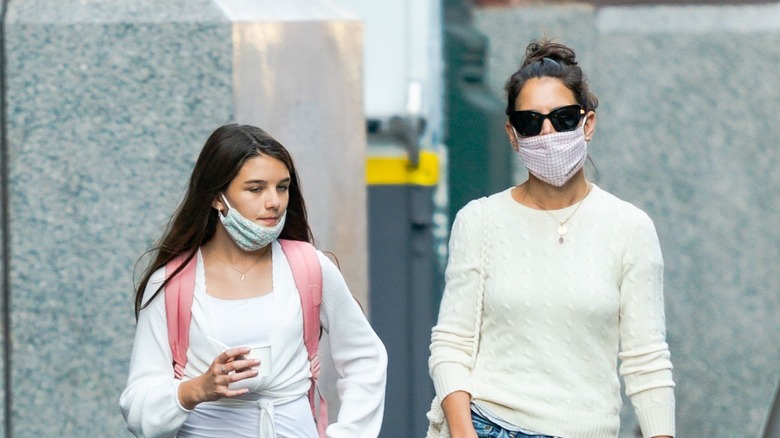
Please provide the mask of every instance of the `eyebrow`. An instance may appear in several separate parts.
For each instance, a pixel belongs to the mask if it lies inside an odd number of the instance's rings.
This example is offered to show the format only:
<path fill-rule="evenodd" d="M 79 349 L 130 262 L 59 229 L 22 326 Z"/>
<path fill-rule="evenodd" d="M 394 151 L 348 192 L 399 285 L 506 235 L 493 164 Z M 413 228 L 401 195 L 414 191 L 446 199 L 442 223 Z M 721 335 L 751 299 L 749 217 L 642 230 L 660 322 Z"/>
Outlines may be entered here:
<path fill-rule="evenodd" d="M 573 103 L 575 104 L 570 104 L 564 105 L 554 108 L 549 112 L 546 114 L 536 110 L 515 110 L 515 112 L 531 112 L 543 115 L 548 115 L 551 113 L 560 109 L 576 105 L 578 105 L 583 109 L 585 108 L 583 107 L 577 103 Z"/>
<path fill-rule="evenodd" d="M 256 184 L 268 184 L 268 181 L 264 180 L 256 179 L 254 180 L 248 180 L 243 183 L 243 184 L 247 185 Z M 279 183 L 279 184 L 288 183 L 291 181 L 291 177 L 286 177 L 288 178 L 282 179 Z"/>

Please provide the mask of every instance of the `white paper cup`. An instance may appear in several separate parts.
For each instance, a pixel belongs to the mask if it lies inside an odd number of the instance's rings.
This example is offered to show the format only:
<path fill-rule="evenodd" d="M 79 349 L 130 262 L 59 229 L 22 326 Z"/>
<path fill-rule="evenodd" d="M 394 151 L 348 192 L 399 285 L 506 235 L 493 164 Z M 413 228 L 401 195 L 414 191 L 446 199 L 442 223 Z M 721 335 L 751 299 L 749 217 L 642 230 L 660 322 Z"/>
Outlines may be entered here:
<path fill-rule="evenodd" d="M 258 377 L 262 377 L 270 375 L 272 366 L 271 346 L 256 346 L 250 347 L 250 351 L 248 355 L 246 355 L 247 359 L 256 359 L 260 360 L 260 365 L 256 368 L 258 368 Z"/>
<path fill-rule="evenodd" d="M 258 375 L 254 378 L 267 376 L 271 374 L 272 365 L 271 346 L 267 345 L 268 346 L 250 346 L 250 352 L 244 356 L 247 359 L 259 359 L 262 363 L 257 367 L 258 371 Z M 218 346 L 224 351 L 231 348 L 225 344 L 214 338 L 208 337 L 208 339 Z M 246 386 L 240 382 L 237 382 L 230 385 L 231 390 Z M 235 360 L 241 360 L 242 356 L 238 356 Z"/>

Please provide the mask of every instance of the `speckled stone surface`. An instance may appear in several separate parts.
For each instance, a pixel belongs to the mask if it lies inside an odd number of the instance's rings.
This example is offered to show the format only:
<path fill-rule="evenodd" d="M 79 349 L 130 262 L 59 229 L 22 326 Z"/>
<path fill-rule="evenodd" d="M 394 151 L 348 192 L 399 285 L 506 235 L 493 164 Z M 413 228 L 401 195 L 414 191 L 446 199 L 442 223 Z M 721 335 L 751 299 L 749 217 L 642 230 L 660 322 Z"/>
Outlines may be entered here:
<path fill-rule="evenodd" d="M 0 308 L 4 308 L 5 280 L 5 266 L 6 258 L 4 244 L 0 244 L 0 291 L 4 291 L 0 295 Z M 6 390 L 4 377 L 2 382 L 0 382 L 0 425 L 6 425 L 5 411 L 6 405 Z M 0 243 L 5 243 L 5 238 L 4 228 L 5 224 L 5 212 L 0 210 Z M 0 351 L 0 375 L 5 377 L 6 365 L 5 346 Z M 5 340 L 5 334 L 4 326 L 6 315 L 0 313 L 0 339 Z M 5 167 L 4 153 L 0 150 L 0 176 L 4 176 Z M 0 438 L 5 438 L 6 435 L 4 427 L 0 427 Z M 5 133 L 5 126 L 0 126 L 0 139 Z M 5 13 L 5 5 L 0 3 L 0 14 Z M 0 90 L 0 98 L 5 99 L 5 89 Z M 3 202 L 4 192 L 0 197 L 0 202 Z M 0 183 L 5 185 L 4 178 Z M 5 208 L 0 205 L 0 209 Z M 1 22 L 0 26 L 4 26 Z M 3 27 L 0 31 L 4 31 Z"/>
<path fill-rule="evenodd" d="M 0 245 L 0 291 L 5 291 L 5 250 L 4 245 Z M 0 424 L 5 424 L 5 402 L 6 398 L 5 379 L 0 384 Z M 0 319 L 0 339 L 4 340 L 0 344 L 0 357 L 5 358 L 5 329 L 3 325 L 4 320 Z M 5 218 L 0 215 L 0 242 L 4 242 L 5 236 L 2 225 L 4 224 Z M 5 359 L 0 360 L 0 376 L 5 376 Z M 4 293 L 0 293 L 0 309 L 5 305 L 5 298 Z M 0 438 L 5 438 L 5 429 L 0 427 Z M 0 153 L 0 169 L 4 167 L 3 155 Z M 3 135 L 4 127 L 0 125 L 0 135 Z M 5 318 L 5 315 L 0 315 L 1 318 Z M 4 183 L 0 180 L 0 184 Z"/>
<path fill-rule="evenodd" d="M 130 1 L 60 0 L 19 0 L 10 2 L 6 22 L 8 153 L 10 173 L 10 239 L 11 341 L 12 428 L 14 437 L 43 437 L 128 436 L 117 402 L 126 378 L 134 327 L 132 311 L 133 267 L 140 254 L 158 237 L 182 194 L 192 165 L 205 139 L 216 126 L 232 120 L 231 25 L 211 0 Z"/>
<path fill-rule="evenodd" d="M 780 64 L 780 3 L 766 5 L 711 7 L 626 7 L 595 10 L 583 7 L 477 9 L 474 24 L 490 37 L 490 86 L 500 93 L 505 79 L 515 70 L 528 40 L 546 33 L 575 48 L 600 100 L 597 131 L 589 150 L 598 170 L 589 174 L 601 187 L 647 211 L 655 221 L 665 258 L 668 338 L 675 367 L 678 436 L 760 436 L 780 374 L 780 230 L 780 150 L 777 146 L 780 135 L 780 76 L 773 73 Z M 631 409 L 625 408 L 621 437 L 632 437 L 635 423 Z"/>

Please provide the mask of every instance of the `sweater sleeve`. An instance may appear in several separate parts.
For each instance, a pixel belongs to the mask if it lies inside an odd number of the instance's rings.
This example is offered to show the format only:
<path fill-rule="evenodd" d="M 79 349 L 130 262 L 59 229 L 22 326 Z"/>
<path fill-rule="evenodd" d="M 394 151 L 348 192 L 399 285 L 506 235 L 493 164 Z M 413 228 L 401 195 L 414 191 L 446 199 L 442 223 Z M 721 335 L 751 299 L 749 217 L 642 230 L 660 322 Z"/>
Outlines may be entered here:
<path fill-rule="evenodd" d="M 363 312 L 349 290 L 338 268 L 322 253 L 318 253 L 323 275 L 323 293 L 320 317 L 323 328 L 329 335 L 331 357 L 338 376 L 336 385 L 341 403 L 336 422 L 328 426 L 327 433 L 328 438 L 366 437 L 379 435 L 383 418 L 388 359 L 385 347 L 370 325 Z"/>
<path fill-rule="evenodd" d="M 481 252 L 484 250 L 482 243 L 483 238 L 480 225 L 482 207 L 478 201 L 472 201 L 457 214 L 453 224 L 449 245 L 449 257 L 445 275 L 445 287 L 439 311 L 437 323 L 432 329 L 429 364 L 429 369 L 438 398 L 442 400 L 451 393 L 457 391 L 465 391 L 471 395 L 470 370 L 473 365 L 472 356 L 478 341 L 478 335 L 476 326 L 479 316 L 479 304 L 483 298 L 479 294 Z"/>
<path fill-rule="evenodd" d="M 172 356 L 168 340 L 164 298 L 161 292 L 139 315 L 131 357 L 128 380 L 125 388 L 120 397 L 119 403 L 129 431 L 136 437 L 156 438 L 174 437 L 189 415 L 189 411 L 180 406 L 178 398 L 178 387 L 181 382 L 173 377 Z M 146 301 L 162 282 L 163 275 L 162 270 L 154 274 L 146 289 L 144 300 Z"/>
<path fill-rule="evenodd" d="M 621 361 L 620 372 L 625 381 L 626 391 L 632 402 L 641 428 L 645 437 L 664 435 L 674 436 L 675 430 L 675 402 L 673 389 L 672 368 L 669 349 L 665 339 L 666 335 L 663 293 L 663 261 L 657 235 L 651 219 L 643 213 L 634 230 L 624 258 L 622 278 L 620 289 L 620 328 L 621 350 L 619 356 Z"/>

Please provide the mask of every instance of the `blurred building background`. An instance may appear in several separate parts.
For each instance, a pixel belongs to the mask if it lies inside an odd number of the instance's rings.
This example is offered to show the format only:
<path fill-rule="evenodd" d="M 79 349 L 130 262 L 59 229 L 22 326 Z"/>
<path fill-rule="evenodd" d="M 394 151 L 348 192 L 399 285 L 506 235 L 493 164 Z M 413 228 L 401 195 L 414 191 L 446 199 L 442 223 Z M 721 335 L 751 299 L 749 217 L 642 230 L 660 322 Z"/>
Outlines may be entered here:
<path fill-rule="evenodd" d="M 384 438 L 423 436 L 433 388 L 427 376 L 427 347 L 440 296 L 449 220 L 467 200 L 493 193 L 526 178 L 503 133 L 503 82 L 518 66 L 528 41 L 546 35 L 574 47 L 600 101 L 598 127 L 590 152 L 596 167 L 588 172 L 598 185 L 647 211 L 656 223 L 665 259 L 668 336 L 675 368 L 679 437 L 761 437 L 780 376 L 780 173 L 780 75 L 780 6 L 779 2 L 606 0 L 587 1 L 345 0 L 3 0 L 0 75 L 2 113 L 0 267 L 2 349 L 0 357 L 0 437 L 128 436 L 116 402 L 125 382 L 133 334 L 132 291 L 137 259 L 157 239 L 181 197 L 194 160 L 208 134 L 221 124 L 235 121 L 262 126 L 290 149 L 299 169 L 318 246 L 334 251 L 352 289 L 391 353 Z M 636 422 L 626 401 L 621 438 L 635 437 Z"/>

